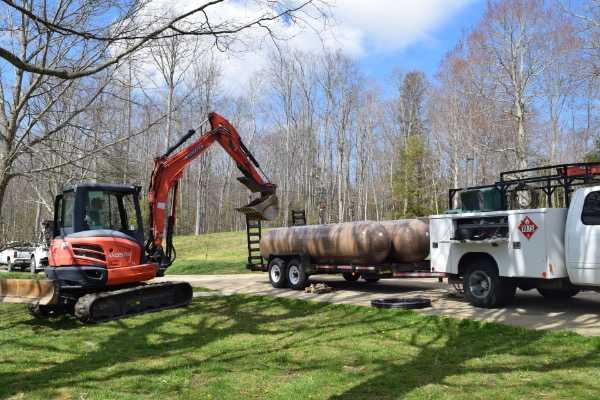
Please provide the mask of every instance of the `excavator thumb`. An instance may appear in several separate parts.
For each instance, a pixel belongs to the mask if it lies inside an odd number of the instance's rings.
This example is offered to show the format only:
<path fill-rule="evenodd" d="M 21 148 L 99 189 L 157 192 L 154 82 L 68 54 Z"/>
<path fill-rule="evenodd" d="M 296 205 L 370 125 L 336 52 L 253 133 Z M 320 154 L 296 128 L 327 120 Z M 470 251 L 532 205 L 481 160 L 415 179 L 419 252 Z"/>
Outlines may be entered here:
<path fill-rule="evenodd" d="M 0 279 L 0 302 L 17 303 L 36 303 L 40 305 L 47 305 L 56 303 L 58 292 L 53 281 L 47 280 L 19 279 Z"/>
<path fill-rule="evenodd" d="M 265 220 L 272 220 L 276 218 L 279 212 L 279 202 L 277 197 L 275 193 L 264 195 L 254 200 L 245 206 L 237 209 L 236 210 L 249 216 L 256 219 Z"/>

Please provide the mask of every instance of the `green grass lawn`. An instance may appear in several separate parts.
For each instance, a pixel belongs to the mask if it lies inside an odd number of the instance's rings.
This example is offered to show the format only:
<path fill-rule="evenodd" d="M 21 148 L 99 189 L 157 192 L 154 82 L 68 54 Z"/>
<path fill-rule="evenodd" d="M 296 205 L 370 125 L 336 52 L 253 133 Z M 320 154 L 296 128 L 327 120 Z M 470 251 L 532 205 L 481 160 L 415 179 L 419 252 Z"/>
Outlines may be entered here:
<path fill-rule="evenodd" d="M 246 231 L 230 232 L 207 234 L 196 236 L 178 236 L 173 239 L 177 254 L 176 262 L 167 270 L 167 274 L 218 274 L 247 273 L 252 272 L 246 269 L 247 253 Z M 19 272 L 7 273 L 1 270 L 0 278 L 30 278 L 33 276 L 27 272 Z M 43 274 L 36 274 L 39 279 Z"/>
<path fill-rule="evenodd" d="M 398 399 L 596 399 L 600 390 L 600 338 L 587 338 L 568 333 L 531 331 L 500 325 L 425 316 L 410 312 L 257 297 L 234 296 L 195 299 L 191 307 L 144 315 L 94 326 L 83 326 L 71 318 L 36 323 L 25 311 L 22 305 L 0 304 L 0 398 L 27 399 L 165 399 Z"/>
<path fill-rule="evenodd" d="M 28 272 L 12 272 L 0 271 L 0 278 L 6 278 L 35 279 L 42 279 L 45 277 L 43 273 L 39 273 L 34 275 Z"/>
<path fill-rule="evenodd" d="M 177 258 L 173 265 L 167 270 L 167 274 L 215 274 L 246 273 L 251 272 L 245 268 L 247 260 L 247 252 L 246 231 L 239 231 L 237 232 L 231 232 L 207 234 L 196 236 L 178 236 L 174 238 L 174 243 L 177 253 Z"/>

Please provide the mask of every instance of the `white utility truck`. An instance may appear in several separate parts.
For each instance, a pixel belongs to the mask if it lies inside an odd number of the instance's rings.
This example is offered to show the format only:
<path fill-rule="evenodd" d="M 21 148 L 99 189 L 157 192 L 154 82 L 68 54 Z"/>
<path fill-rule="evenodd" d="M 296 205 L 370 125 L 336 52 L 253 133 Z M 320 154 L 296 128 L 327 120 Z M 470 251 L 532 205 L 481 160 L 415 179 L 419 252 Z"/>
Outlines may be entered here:
<path fill-rule="evenodd" d="M 30 266 L 30 260 L 34 249 L 29 243 L 19 242 L 12 242 L 4 246 L 0 252 L 0 265 L 6 265 L 8 271 L 10 272 L 16 269 L 20 269 L 22 270 Z"/>
<path fill-rule="evenodd" d="M 446 273 L 450 283 L 462 283 L 465 295 L 471 304 L 481 307 L 498 307 L 513 301 L 517 287 L 523 290 L 537 289 L 544 297 L 568 299 L 582 290 L 600 290 L 600 163 L 577 163 L 503 172 L 496 184 L 450 190 L 449 199 L 450 208 L 455 207 L 456 194 L 460 194 L 459 207 L 444 214 L 430 216 L 430 258 L 432 271 Z"/>

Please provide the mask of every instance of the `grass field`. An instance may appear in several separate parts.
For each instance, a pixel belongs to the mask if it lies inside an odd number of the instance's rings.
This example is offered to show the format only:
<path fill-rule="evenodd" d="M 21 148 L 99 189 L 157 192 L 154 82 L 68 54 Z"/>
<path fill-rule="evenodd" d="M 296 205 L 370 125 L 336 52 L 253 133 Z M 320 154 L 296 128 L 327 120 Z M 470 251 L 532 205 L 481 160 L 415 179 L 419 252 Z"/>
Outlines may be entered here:
<path fill-rule="evenodd" d="M 25 399 L 132 399 L 144 398 L 213 399 L 515 399 L 596 399 L 600 388 L 600 340 L 566 333 L 530 331 L 500 325 L 425 316 L 407 312 L 269 298 L 233 296 L 195 299 L 190 308 L 171 310 L 93 326 L 83 326 L 69 318 L 39 323 L 31 319 L 20 305 L 0 304 L 0 398 Z"/>
<path fill-rule="evenodd" d="M 245 231 L 231 232 L 209 234 L 205 234 L 198 236 L 178 236 L 174 238 L 174 243 L 177 253 L 177 258 L 174 264 L 167 270 L 167 274 L 215 274 L 246 273 L 251 272 L 245 268 L 247 260 L 247 248 Z"/>
<path fill-rule="evenodd" d="M 178 236 L 173 239 L 177 254 L 176 262 L 167 270 L 167 274 L 220 274 L 243 273 L 252 272 L 245 268 L 247 260 L 247 248 L 245 231 L 233 232 L 206 234 L 198 236 Z M 0 278 L 31 278 L 30 273 L 18 272 L 8 274 L 3 270 Z"/>

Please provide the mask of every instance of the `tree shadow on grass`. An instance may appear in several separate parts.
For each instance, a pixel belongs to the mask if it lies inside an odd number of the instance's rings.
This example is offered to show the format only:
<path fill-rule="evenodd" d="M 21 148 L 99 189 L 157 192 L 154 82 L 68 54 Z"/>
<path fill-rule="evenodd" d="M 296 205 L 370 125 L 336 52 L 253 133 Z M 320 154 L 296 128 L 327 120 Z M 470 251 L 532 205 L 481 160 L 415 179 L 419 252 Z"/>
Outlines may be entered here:
<path fill-rule="evenodd" d="M 139 367 L 123 369 L 118 369 L 113 373 L 104 374 L 100 380 L 107 381 L 124 377 L 144 380 L 170 372 L 178 366 L 168 362 L 163 366 L 154 366 L 147 363 L 157 358 L 179 356 L 198 351 L 209 344 L 232 335 L 243 334 L 277 336 L 276 344 L 267 349 L 245 348 L 219 353 L 197 360 L 186 358 L 180 361 L 186 368 L 199 366 L 213 359 L 223 362 L 228 362 L 280 350 L 306 345 L 323 339 L 327 332 L 333 332 L 351 323 L 353 313 L 359 313 L 358 309 L 349 312 L 343 321 L 325 321 L 313 332 L 291 340 L 297 331 L 284 325 L 292 321 L 298 329 L 310 329 L 310 324 L 303 326 L 301 318 L 313 316 L 328 306 L 324 304 L 297 301 L 250 298 L 235 296 L 206 298 L 195 300 L 190 307 L 161 312 L 95 326 L 84 326 L 67 318 L 45 321 L 44 325 L 57 332 L 65 328 L 65 335 L 73 334 L 71 339 L 76 345 L 69 350 L 53 345 L 51 340 L 34 343 L 27 339 L 12 336 L 0 344 L 4 351 L 24 349 L 30 351 L 70 352 L 74 357 L 62 362 L 54 363 L 43 360 L 32 360 L 31 367 L 24 371 L 14 370 L 0 373 L 0 398 L 33 391 L 50 390 L 59 387 L 75 387 L 90 385 L 96 378 L 90 377 L 88 373 L 120 363 L 135 362 Z M 82 351 L 81 343 L 94 339 L 99 341 L 93 351 Z M 27 318 L 13 324 L 30 326 L 33 322 Z M 280 312 L 271 313 L 275 305 Z M 78 325 L 78 330 L 73 330 L 72 324 Z M 224 320 L 220 321 L 218 316 L 223 316 Z M 379 317 L 373 316 L 373 323 Z"/>
<path fill-rule="evenodd" d="M 355 399 L 381 399 L 404 398 L 416 390 L 427 387 L 430 393 L 421 395 L 427 398 L 444 398 L 449 394 L 444 391 L 454 388 L 453 398 L 514 398 L 514 391 L 499 395 L 497 391 L 491 396 L 486 394 L 486 390 L 499 390 L 502 394 L 502 387 L 519 386 L 523 397 L 535 396 L 542 391 L 547 393 L 556 390 L 570 390 L 576 388 L 592 393 L 600 389 L 600 384 L 584 379 L 585 383 L 569 375 L 563 375 L 561 380 L 552 379 L 544 380 L 543 385 L 527 382 L 531 377 L 521 382 L 507 382 L 497 374 L 519 373 L 545 373 L 576 368 L 600 368 L 600 345 L 596 342 L 585 351 L 559 354 L 550 354 L 548 343 L 542 344 L 547 338 L 548 332 L 506 327 L 495 324 L 483 324 L 468 320 L 458 321 L 446 318 L 428 317 L 421 321 L 409 341 L 411 346 L 418 348 L 418 353 L 407 362 L 378 362 L 375 374 L 332 399 L 340 400 Z M 473 375 L 491 382 L 475 381 L 465 385 L 463 378 Z M 587 341 L 590 339 L 567 333 L 575 341 Z M 546 362 L 533 361 L 546 356 L 554 361 Z M 437 391 L 431 387 L 438 386 Z"/>
<path fill-rule="evenodd" d="M 47 327 L 54 337 L 69 339 L 73 346 L 57 345 L 51 339 L 32 342 L 31 338 L 9 337 L 0 344 L 0 351 L 52 352 L 70 352 L 70 358 L 64 361 L 33 360 L 30 368 L 0 372 L 0 399 L 22 393 L 43 393 L 66 387 L 95 389 L 120 379 L 126 379 L 148 382 L 169 374 L 175 369 L 213 369 L 222 374 L 246 369 L 251 373 L 258 368 L 267 368 L 245 360 L 258 360 L 266 354 L 280 353 L 283 358 L 268 359 L 277 367 L 307 373 L 316 370 L 327 373 L 339 369 L 341 360 L 324 355 L 307 361 L 284 357 L 290 350 L 310 355 L 311 349 L 333 346 L 347 346 L 337 351 L 355 354 L 360 361 L 360 351 L 347 342 L 348 335 L 360 335 L 374 343 L 381 339 L 386 354 L 368 354 L 368 360 L 374 366 L 364 378 L 348 376 L 347 389 L 335 399 L 374 398 L 402 398 L 417 389 L 430 385 L 445 387 L 479 397 L 479 393 L 456 378 L 470 374 L 493 375 L 518 371 L 531 372 L 547 372 L 574 367 L 600 367 L 597 342 L 586 342 L 585 350 L 552 357 L 552 362 L 540 363 L 533 362 L 549 347 L 544 332 L 523 330 L 495 325 L 423 316 L 407 313 L 300 301 L 239 296 L 196 299 L 189 308 L 175 309 L 95 326 L 81 326 L 74 330 L 67 319 L 58 321 L 58 328 Z M 235 335 L 255 337 L 254 345 L 232 345 L 204 350 L 209 345 Z M 519 363 L 477 362 L 483 357 L 496 357 L 519 356 Z M 394 353 L 404 346 L 415 350 L 409 359 L 401 362 L 394 360 Z M 578 383 L 566 375 L 561 382 L 549 383 L 547 388 Z M 130 393 L 141 395 L 154 393 L 145 388 L 131 388 Z M 31 320 L 23 317 L 12 324 L 30 327 Z M 94 341 L 92 349 L 82 346 L 86 341 Z M 588 340 L 572 335 L 573 342 Z M 182 388 L 166 389 L 169 394 Z M 597 388 L 590 381 L 589 390 Z M 127 367 L 117 367 L 122 363 L 128 363 Z"/>

